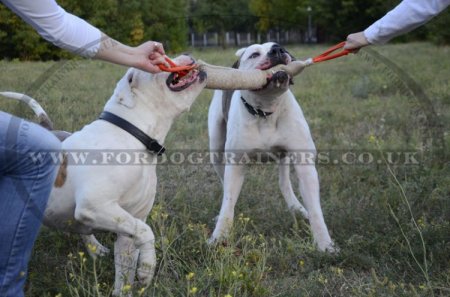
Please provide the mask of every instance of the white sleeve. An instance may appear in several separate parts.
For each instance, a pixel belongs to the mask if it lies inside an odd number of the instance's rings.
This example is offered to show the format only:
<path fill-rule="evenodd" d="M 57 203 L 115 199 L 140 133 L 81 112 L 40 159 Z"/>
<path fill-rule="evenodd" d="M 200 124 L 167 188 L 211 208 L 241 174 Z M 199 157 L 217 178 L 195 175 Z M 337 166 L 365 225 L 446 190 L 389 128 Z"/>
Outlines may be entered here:
<path fill-rule="evenodd" d="M 383 44 L 395 37 L 408 32 L 422 25 L 427 22 L 446 8 L 450 4 L 450 0 L 404 0 L 392 10 L 365 30 L 364 34 L 367 40 L 372 44 Z"/>
<path fill-rule="evenodd" d="M 68 13 L 53 0 L 0 0 L 13 11 L 29 24 L 44 38 L 57 46 L 79 55 L 87 57 L 93 57 L 98 51 L 100 47 L 101 35 L 101 31 L 78 17 Z"/>

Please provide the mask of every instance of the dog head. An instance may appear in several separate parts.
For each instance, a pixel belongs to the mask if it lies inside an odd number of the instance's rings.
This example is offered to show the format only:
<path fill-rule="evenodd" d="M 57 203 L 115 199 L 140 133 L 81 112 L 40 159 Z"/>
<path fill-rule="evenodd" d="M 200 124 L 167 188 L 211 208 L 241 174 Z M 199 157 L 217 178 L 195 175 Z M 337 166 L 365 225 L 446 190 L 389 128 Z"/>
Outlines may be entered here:
<path fill-rule="evenodd" d="M 287 64 L 296 59 L 284 48 L 278 44 L 273 42 L 268 42 L 263 44 L 254 44 L 248 47 L 239 49 L 235 54 L 240 58 L 232 67 L 245 70 L 254 69 L 266 70 L 280 64 Z M 265 93 L 282 93 L 288 89 L 290 84 L 292 84 L 292 80 L 286 72 L 280 71 L 273 74 L 269 79 L 266 85 L 262 88 L 257 90 L 253 90 L 254 92 Z"/>
<path fill-rule="evenodd" d="M 134 108 L 139 100 L 143 101 L 152 106 L 160 106 L 163 108 L 169 108 L 175 111 L 180 112 L 188 109 L 206 85 L 206 73 L 197 69 L 192 69 L 185 76 L 181 77 L 174 73 L 161 72 L 154 74 L 132 68 L 130 68 L 121 80 L 118 82 L 112 98 L 115 102 L 128 108 Z M 182 55 L 172 60 L 178 65 L 182 66 L 194 64 L 195 60 L 186 55 Z"/>

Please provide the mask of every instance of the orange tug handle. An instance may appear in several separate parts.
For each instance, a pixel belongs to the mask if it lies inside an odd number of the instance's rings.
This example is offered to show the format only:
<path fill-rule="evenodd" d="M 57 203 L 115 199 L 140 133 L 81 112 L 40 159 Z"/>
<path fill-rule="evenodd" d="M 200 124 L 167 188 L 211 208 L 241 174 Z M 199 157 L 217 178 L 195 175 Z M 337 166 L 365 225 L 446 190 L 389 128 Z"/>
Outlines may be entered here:
<path fill-rule="evenodd" d="M 356 50 L 343 50 L 334 54 L 330 54 L 341 48 L 343 48 L 346 42 L 344 41 L 328 49 L 328 50 L 321 54 L 313 58 L 313 62 L 316 63 L 337 58 L 346 55 L 355 51 Z"/>
<path fill-rule="evenodd" d="M 159 64 L 158 67 L 159 67 L 161 71 L 178 73 L 177 74 L 182 77 L 186 75 L 189 71 L 196 67 L 196 65 L 195 64 L 191 65 L 179 66 L 173 61 L 168 57 L 166 55 L 165 59 L 168 63 L 170 66 L 171 67 L 167 67 L 163 64 Z"/>

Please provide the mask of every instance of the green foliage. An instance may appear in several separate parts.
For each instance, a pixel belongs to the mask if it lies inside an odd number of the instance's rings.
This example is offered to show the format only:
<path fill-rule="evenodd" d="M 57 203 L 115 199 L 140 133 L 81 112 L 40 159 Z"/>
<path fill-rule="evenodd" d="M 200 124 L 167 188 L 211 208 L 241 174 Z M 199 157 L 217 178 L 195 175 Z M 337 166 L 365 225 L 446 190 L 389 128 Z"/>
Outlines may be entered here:
<path fill-rule="evenodd" d="M 428 38 L 433 42 L 440 45 L 450 45 L 450 30 L 447 29 L 450 27 L 450 10 L 448 9 L 440 15 L 434 20 L 428 24 L 426 26 L 428 33 Z"/>
<path fill-rule="evenodd" d="M 259 18 L 257 25 L 258 30 L 265 32 L 271 29 L 291 29 L 300 27 L 301 28 L 306 26 L 308 16 L 307 11 L 310 1 L 306 0 L 283 0 L 277 1 L 273 0 L 269 1 L 259 0 L 250 0 L 249 3 L 250 10 Z"/>
<path fill-rule="evenodd" d="M 25 23 L 17 16 L 2 4 L 0 4 L 0 57 L 11 59 L 14 58 L 19 58 L 25 60 L 36 60 L 42 58 L 46 59 L 59 58 L 59 51 L 55 51 L 54 47 L 47 42 L 43 41 L 41 37 L 35 32 L 33 28 Z"/>
<path fill-rule="evenodd" d="M 266 32 L 272 30 L 287 30 L 306 31 L 310 16 L 319 42 L 334 42 L 344 40 L 348 34 L 363 30 L 385 14 L 397 4 L 397 0 L 319 0 L 315 1 L 305 0 L 221 0 L 217 1 L 199 0 L 155 0 L 151 1 L 133 0 L 126 1 L 122 0 L 59 0 L 59 4 L 68 11 L 88 21 L 110 36 L 126 44 L 137 45 L 147 40 L 157 40 L 163 43 L 168 51 L 179 51 L 185 49 L 187 45 L 189 32 L 194 31 L 198 33 L 215 32 L 219 33 L 219 44 L 225 45 L 225 32 Z M 74 57 L 69 53 L 61 50 L 42 39 L 30 26 L 26 24 L 0 3 L 0 57 L 9 59 L 18 58 L 22 60 L 48 60 Z M 450 38 L 448 27 L 450 23 L 450 13 L 448 10 L 425 26 L 397 39 L 397 41 L 430 40 L 438 44 L 449 44 Z M 306 11 L 308 7 L 312 8 L 311 12 Z"/>
<path fill-rule="evenodd" d="M 249 11 L 247 0 L 223 0 L 217 1 L 198 0 L 190 2 L 191 26 L 196 32 L 203 33 L 210 31 L 218 32 L 219 36 L 219 44 L 225 47 L 225 32 L 228 31 L 240 32 L 253 31 L 252 25 L 254 20 L 254 18 Z"/>
<path fill-rule="evenodd" d="M 93 0 L 89 1 L 77 0 L 61 0 L 57 2 L 66 10 L 84 19 L 100 29 L 108 35 L 128 45 L 137 45 L 147 40 L 157 40 L 163 42 L 167 50 L 178 51 L 186 46 L 187 24 L 186 26 L 187 0 L 162 0 L 148 1 L 132 0 L 128 1 L 114 0 Z M 24 60 L 46 60 L 72 57 L 72 55 L 52 45 L 39 36 L 32 27 L 28 25 L 2 4 L 0 4 L 0 57 L 12 59 L 17 58 Z"/>

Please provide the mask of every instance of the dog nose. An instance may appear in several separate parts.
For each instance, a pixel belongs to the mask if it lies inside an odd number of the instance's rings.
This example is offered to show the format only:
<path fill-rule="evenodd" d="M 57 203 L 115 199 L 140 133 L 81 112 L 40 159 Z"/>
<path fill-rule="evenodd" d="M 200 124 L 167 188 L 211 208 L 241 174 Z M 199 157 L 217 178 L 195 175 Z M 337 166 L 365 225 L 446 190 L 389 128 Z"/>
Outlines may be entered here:
<path fill-rule="evenodd" d="M 286 53 L 286 51 L 282 47 L 278 45 L 274 45 L 268 53 L 269 56 L 272 57 L 277 57 L 281 58 L 284 53 Z"/>

